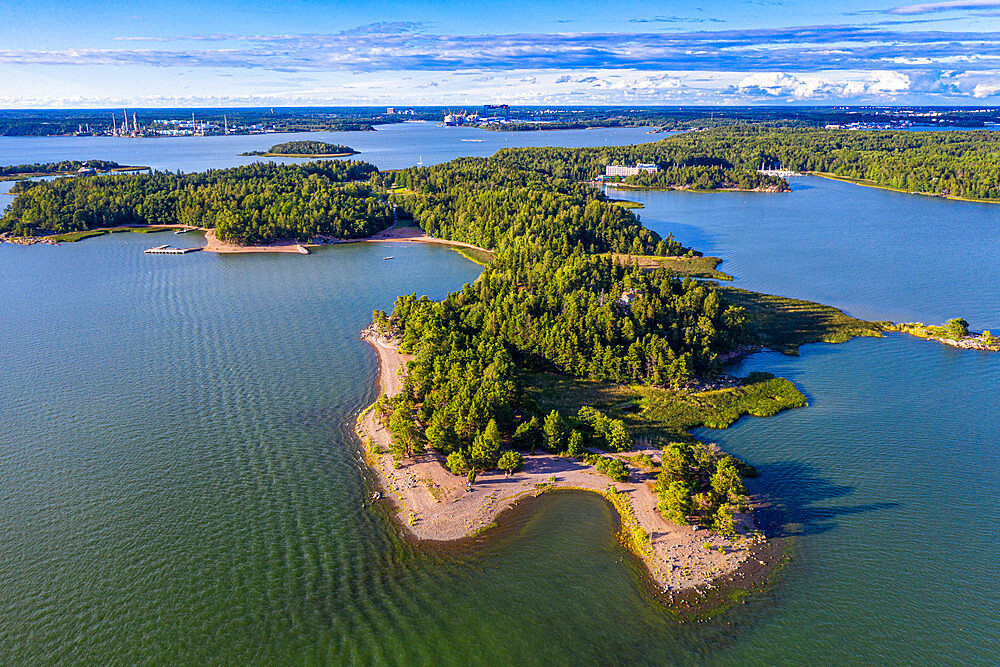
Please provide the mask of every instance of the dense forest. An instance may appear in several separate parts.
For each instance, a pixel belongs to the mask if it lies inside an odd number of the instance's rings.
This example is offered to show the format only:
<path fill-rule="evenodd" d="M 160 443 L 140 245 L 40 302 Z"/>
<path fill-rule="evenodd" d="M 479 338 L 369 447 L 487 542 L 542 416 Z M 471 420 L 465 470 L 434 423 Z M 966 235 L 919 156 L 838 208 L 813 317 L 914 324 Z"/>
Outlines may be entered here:
<path fill-rule="evenodd" d="M 16 199 L 0 222 L 0 231 L 11 231 L 19 236 L 49 232 L 68 232 L 123 225 L 184 224 L 215 229 L 219 239 L 245 244 L 266 242 L 281 238 L 305 239 L 319 233 L 350 239 L 367 236 L 392 224 L 392 210 L 385 196 L 368 185 L 369 176 L 377 171 L 374 166 L 360 162 L 336 162 L 325 161 L 295 165 L 257 164 L 190 174 L 157 173 L 61 179 L 40 182 L 22 181 L 15 185 Z"/>
<path fill-rule="evenodd" d="M 265 151 L 252 151 L 241 154 L 254 156 L 271 155 L 306 155 L 310 156 L 333 155 L 347 155 L 359 153 L 352 148 L 347 146 L 317 141 L 295 141 L 276 144 Z"/>
<path fill-rule="evenodd" d="M 385 186 L 399 188 L 392 197 L 429 235 L 466 242 L 493 250 L 514 239 L 542 240 L 564 255 L 577 246 L 589 252 L 616 252 L 664 256 L 682 254 L 688 251 L 670 237 L 664 239 L 643 227 L 631 212 L 608 201 L 600 192 L 589 186 L 531 171 L 507 167 L 491 159 L 463 158 L 433 167 L 412 168 L 380 174 L 373 180 Z"/>
<path fill-rule="evenodd" d="M 83 167 L 90 167 L 98 171 L 108 171 L 122 167 L 117 162 L 101 160 L 95 160 L 79 161 L 66 160 L 58 162 L 23 164 L 18 165 L 0 166 L 0 177 L 10 177 L 26 175 L 61 174 L 76 172 Z"/>
<path fill-rule="evenodd" d="M 744 191 L 759 191 L 780 192 L 791 191 L 785 179 L 770 175 L 762 174 L 750 169 L 726 167 L 719 165 L 682 165 L 667 167 L 656 172 L 643 172 L 624 178 L 624 184 L 634 187 L 645 189 L 739 190 Z"/>
<path fill-rule="evenodd" d="M 555 177 L 578 181 L 591 179 L 603 173 L 605 164 L 656 163 L 665 175 L 630 177 L 638 186 L 663 180 L 673 187 L 703 183 L 722 184 L 737 182 L 768 188 L 784 181 L 755 173 L 759 167 L 820 172 L 903 190 L 972 198 L 1000 199 L 1000 134 L 989 131 L 949 132 L 925 132 L 772 128 L 743 126 L 675 135 L 658 142 L 628 146 L 589 148 L 522 148 L 502 150 L 489 159 L 509 168 L 532 170 Z"/>
<path fill-rule="evenodd" d="M 394 192 L 393 199 L 429 233 L 494 249 L 496 256 L 476 282 L 438 302 L 408 294 L 397 299 L 391 315 L 377 310 L 372 317 L 378 329 L 414 355 L 401 395 L 379 403 L 378 411 L 393 432 L 399 458 L 428 444 L 445 454 L 453 473 L 496 467 L 505 440 L 522 449 L 574 450 L 580 456 L 580 438 L 586 432 L 588 444 L 618 451 L 632 446 L 621 421 L 600 422 L 600 428 L 578 417 L 538 413 L 525 402 L 521 385 L 524 374 L 544 369 L 607 382 L 681 386 L 719 371 L 718 356 L 740 344 L 746 335 L 744 310 L 725 304 L 712 284 L 679 279 L 665 270 L 647 271 L 600 254 L 609 252 L 674 255 L 691 251 L 642 227 L 630 211 L 608 201 L 595 189 L 535 171 L 510 168 L 489 159 L 459 159 L 443 165 L 379 174 L 372 180 Z"/>
<path fill-rule="evenodd" d="M 518 378 L 527 371 L 553 370 L 579 377 L 623 383 L 683 386 L 695 378 L 718 372 L 718 355 L 740 344 L 746 335 L 744 310 L 724 304 L 714 286 L 689 279 L 683 281 L 664 271 L 647 272 L 634 266 L 624 266 L 607 257 L 588 255 L 578 247 L 566 256 L 546 242 L 517 239 L 504 245 L 476 282 L 438 302 L 410 295 L 398 297 L 391 315 L 376 310 L 373 321 L 384 334 L 400 341 L 401 350 L 417 355 L 407 374 L 403 393 L 393 402 L 393 411 L 406 410 L 417 417 L 427 442 L 447 455 L 458 450 L 479 469 L 494 468 L 497 459 L 483 456 L 476 448 L 488 427 L 523 439 L 526 447 L 543 446 L 560 452 L 570 445 L 567 438 L 536 440 L 528 431 L 543 436 L 542 416 L 535 415 L 536 429 L 514 418 L 528 409 L 522 404 Z M 403 440 L 415 442 L 420 438 L 412 433 Z M 622 437 L 606 439 L 606 443 L 621 443 Z"/>
<path fill-rule="evenodd" d="M 733 189 L 785 191 L 789 187 L 783 179 L 758 173 L 753 165 L 736 165 L 714 155 L 670 144 L 672 138 L 660 142 L 627 146 L 613 146 L 593 148 L 525 148 L 503 149 L 490 158 L 490 162 L 504 167 L 532 171 L 571 181 L 588 181 L 602 175 L 606 165 L 624 165 L 641 163 L 656 164 L 660 170 L 655 173 L 644 173 L 624 179 L 627 184 L 648 188 Z"/>
<path fill-rule="evenodd" d="M 663 142 L 674 149 L 712 156 L 729 164 L 751 168 L 763 164 L 770 168 L 779 166 L 796 171 L 824 172 L 847 178 L 867 180 L 879 185 L 904 190 L 973 198 L 1000 199 L 1000 134 L 991 131 L 931 132 L 772 129 L 761 130 L 743 128 L 673 136 Z"/>

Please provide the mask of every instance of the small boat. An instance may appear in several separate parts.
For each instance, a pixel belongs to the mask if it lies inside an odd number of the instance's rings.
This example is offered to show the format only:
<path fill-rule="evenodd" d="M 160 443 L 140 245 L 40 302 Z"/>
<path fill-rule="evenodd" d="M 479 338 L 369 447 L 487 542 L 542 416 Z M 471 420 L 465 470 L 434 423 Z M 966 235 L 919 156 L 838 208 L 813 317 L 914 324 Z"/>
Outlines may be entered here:
<path fill-rule="evenodd" d="M 183 229 L 179 229 L 174 232 L 176 234 L 184 234 L 190 231 L 191 231 L 192 228 L 181 228 Z"/>
<path fill-rule="evenodd" d="M 390 260 L 394 259 L 394 256 L 386 256 L 381 259 L 385 260 Z"/>
<path fill-rule="evenodd" d="M 479 143 L 485 141 L 482 139 L 478 139 L 464 138 L 460 140 L 463 142 L 475 142 Z"/>

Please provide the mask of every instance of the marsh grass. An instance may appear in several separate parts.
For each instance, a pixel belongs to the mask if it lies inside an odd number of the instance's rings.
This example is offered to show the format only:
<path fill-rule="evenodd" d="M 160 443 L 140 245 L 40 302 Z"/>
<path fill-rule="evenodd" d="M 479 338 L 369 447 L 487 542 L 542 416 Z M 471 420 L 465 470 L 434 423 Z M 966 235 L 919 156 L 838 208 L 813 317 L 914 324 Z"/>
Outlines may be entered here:
<path fill-rule="evenodd" d="M 871 322 L 851 317 L 836 308 L 808 301 L 758 293 L 726 286 L 718 286 L 720 291 L 728 302 L 745 308 L 748 314 L 753 335 L 760 344 L 787 354 L 798 354 L 799 345 L 816 342 L 841 343 L 860 336 L 879 337 L 892 325 L 888 322 Z"/>

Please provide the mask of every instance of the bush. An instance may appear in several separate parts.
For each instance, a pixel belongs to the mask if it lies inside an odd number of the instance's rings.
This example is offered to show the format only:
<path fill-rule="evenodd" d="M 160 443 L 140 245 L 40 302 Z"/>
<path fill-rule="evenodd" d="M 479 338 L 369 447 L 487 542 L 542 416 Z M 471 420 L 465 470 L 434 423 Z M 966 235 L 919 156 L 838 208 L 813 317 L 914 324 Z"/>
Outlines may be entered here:
<path fill-rule="evenodd" d="M 508 475 L 519 469 L 523 466 L 523 457 L 519 451 L 507 450 L 500 456 L 497 467 L 505 471 Z"/>
<path fill-rule="evenodd" d="M 560 452 L 563 448 L 564 434 L 565 425 L 562 418 L 557 410 L 552 410 L 546 417 L 544 423 L 544 439 L 546 449 L 554 453 Z"/>
<path fill-rule="evenodd" d="M 672 481 L 662 493 L 658 493 L 658 508 L 665 519 L 677 525 L 687 525 L 692 508 L 691 488 L 685 481 Z"/>
<path fill-rule="evenodd" d="M 623 461 L 617 458 L 606 457 L 598 455 L 590 455 L 585 458 L 588 464 L 594 465 L 598 472 L 606 475 L 613 480 L 619 482 L 626 482 L 629 478 L 629 473 Z"/>
<path fill-rule="evenodd" d="M 457 450 L 448 455 L 446 462 L 446 466 L 452 474 L 459 475 L 463 475 L 470 471 L 470 465 L 468 459 L 462 450 Z"/>

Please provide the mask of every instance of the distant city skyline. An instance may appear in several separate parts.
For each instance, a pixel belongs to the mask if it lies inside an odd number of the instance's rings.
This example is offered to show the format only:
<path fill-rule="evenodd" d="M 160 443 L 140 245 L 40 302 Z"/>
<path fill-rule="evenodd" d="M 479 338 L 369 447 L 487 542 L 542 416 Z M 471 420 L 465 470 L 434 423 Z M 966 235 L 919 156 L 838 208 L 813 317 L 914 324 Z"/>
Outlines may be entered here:
<path fill-rule="evenodd" d="M 523 105 L 613 105 L 886 104 L 1000 106 L 1000 0 L 798 2 L 731 0 L 679 3 L 634 1 L 561 3 L 482 1 L 466 5 L 434 1 L 354 3 L 307 0 L 231 3 L 120 1 L 67 3 L 41 0 L 0 6 L 0 108 L 228 106 L 425 105 L 471 105 L 499 101 Z"/>

